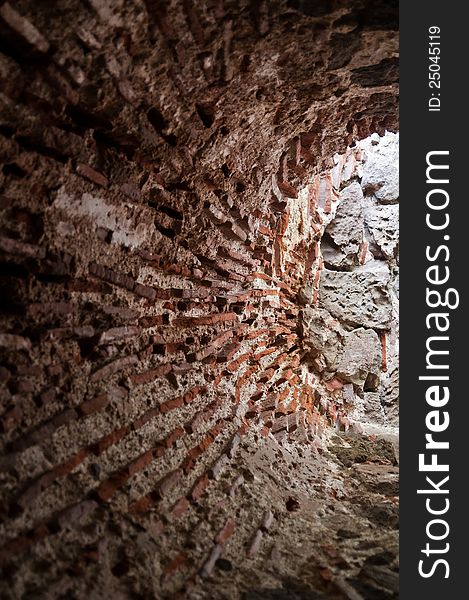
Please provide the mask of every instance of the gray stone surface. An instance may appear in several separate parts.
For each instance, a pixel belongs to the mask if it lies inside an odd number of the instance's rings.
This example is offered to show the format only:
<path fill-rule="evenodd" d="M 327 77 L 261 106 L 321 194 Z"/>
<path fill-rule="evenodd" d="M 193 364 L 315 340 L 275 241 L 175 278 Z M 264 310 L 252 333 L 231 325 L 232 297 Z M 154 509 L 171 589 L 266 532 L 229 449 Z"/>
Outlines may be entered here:
<path fill-rule="evenodd" d="M 356 258 L 363 240 L 363 194 L 362 189 L 359 183 L 355 181 L 342 190 L 340 197 L 340 203 L 334 218 L 325 230 L 326 238 L 325 243 L 322 244 L 322 249 L 325 262 L 330 263 L 337 267 L 350 267 L 357 263 Z M 332 244 L 326 241 L 329 237 Z"/>
<path fill-rule="evenodd" d="M 381 251 L 386 259 L 391 259 L 396 256 L 399 240 L 399 205 L 385 205 L 373 203 L 370 199 L 366 199 L 364 210 L 364 220 L 367 227 L 373 237 L 374 241 Z"/>
<path fill-rule="evenodd" d="M 384 409 L 388 422 L 394 425 L 398 425 L 399 421 L 399 375 L 398 362 L 397 359 L 392 363 L 390 370 L 388 371 L 383 379 L 383 401 Z"/>
<path fill-rule="evenodd" d="M 335 365 L 337 356 L 341 346 L 341 334 L 343 331 L 340 325 L 327 310 L 314 308 L 309 306 L 303 309 L 301 324 L 304 342 L 311 350 L 313 357 L 321 354 L 324 358 L 328 367 Z"/>
<path fill-rule="evenodd" d="M 367 420 L 371 422 L 382 424 L 385 422 L 385 414 L 381 402 L 381 397 L 379 392 L 364 392 L 364 408 Z"/>
<path fill-rule="evenodd" d="M 379 377 L 381 354 L 380 339 L 374 330 L 370 329 L 359 328 L 345 335 L 343 346 L 337 360 L 337 374 L 344 380 L 353 383 L 362 387 L 370 374 L 374 375 Z"/>
<path fill-rule="evenodd" d="M 390 273 L 385 263 L 374 263 L 351 272 L 338 272 L 325 269 L 322 274 L 319 295 L 319 302 L 321 307 L 327 310 L 344 324 L 355 327 L 361 326 L 380 329 L 388 328 L 391 318 L 391 303 L 389 289 Z"/>
<path fill-rule="evenodd" d="M 335 175 L 336 187 L 345 186 L 340 193 L 338 205 L 321 239 L 321 252 L 324 262 L 319 285 L 319 301 L 316 307 L 305 306 L 302 323 L 305 346 L 309 348 L 312 368 L 319 374 L 330 373 L 332 384 L 322 392 L 326 398 L 330 393 L 334 398 L 343 381 L 342 397 L 349 411 L 350 423 L 362 428 L 397 426 L 399 398 L 398 377 L 398 311 L 399 281 L 398 254 L 399 249 L 398 158 L 399 136 L 388 132 L 385 136 L 375 135 L 358 143 L 357 148 L 344 157 L 335 157 Z"/>
<path fill-rule="evenodd" d="M 349 270 L 353 263 L 353 258 L 348 257 L 340 248 L 338 248 L 331 244 L 328 238 L 323 238 L 321 242 L 321 250 L 326 268 L 342 270 Z"/>
<path fill-rule="evenodd" d="M 363 175 L 361 184 L 365 194 L 374 194 L 378 201 L 384 204 L 390 204 L 398 202 L 399 196 L 399 165 L 398 158 L 399 146 L 391 139 L 383 139 L 383 143 L 376 147 L 375 151 L 368 154 L 363 170 Z"/>

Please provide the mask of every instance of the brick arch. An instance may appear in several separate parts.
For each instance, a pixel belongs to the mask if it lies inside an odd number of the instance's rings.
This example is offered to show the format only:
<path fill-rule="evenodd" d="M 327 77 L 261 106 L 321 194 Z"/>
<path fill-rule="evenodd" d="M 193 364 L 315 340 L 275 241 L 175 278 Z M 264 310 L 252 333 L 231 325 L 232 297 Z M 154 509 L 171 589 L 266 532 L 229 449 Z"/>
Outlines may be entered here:
<path fill-rule="evenodd" d="M 324 432 L 338 420 L 334 401 L 322 401 L 302 363 L 303 344 L 299 336 L 299 296 L 310 278 L 314 283 L 321 259 L 314 242 L 314 201 L 310 197 L 311 235 L 285 255 L 281 239 L 288 234 L 288 205 L 330 167 L 333 154 L 371 133 L 398 129 L 396 4 L 363 1 L 352 10 L 346 1 L 320 2 L 313 11 L 307 2 L 182 2 L 69 0 L 54 4 L 25 0 L 0 5 L 2 98 L 0 140 L 2 157 L 0 250 L 2 270 L 0 356 L 3 491 L 0 559 L 11 597 L 50 595 L 82 598 L 91 593 L 103 597 L 223 597 L 216 573 L 232 577 L 238 593 L 252 588 L 262 552 L 274 552 L 298 500 L 281 496 L 277 506 L 257 497 L 259 477 L 242 448 L 260 449 L 267 438 L 291 444 L 297 460 L 320 455 Z M 340 595 L 341 580 L 319 571 L 334 564 L 334 549 L 322 547 L 309 584 L 286 557 L 283 577 L 298 581 L 299 590 Z M 288 468 L 279 450 L 277 478 Z"/>

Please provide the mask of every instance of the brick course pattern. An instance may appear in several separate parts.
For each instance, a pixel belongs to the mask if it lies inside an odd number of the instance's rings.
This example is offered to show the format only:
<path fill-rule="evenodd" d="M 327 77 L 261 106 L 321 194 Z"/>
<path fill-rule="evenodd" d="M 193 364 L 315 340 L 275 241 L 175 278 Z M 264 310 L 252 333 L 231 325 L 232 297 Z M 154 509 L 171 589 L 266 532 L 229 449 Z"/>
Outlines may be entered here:
<path fill-rule="evenodd" d="M 117 2 L 65 0 L 57 5 L 26 0 L 0 5 L 0 149 L 2 161 L 0 207 L 1 320 L 0 349 L 2 518 L 0 528 L 1 597 L 84 597 L 184 598 L 197 589 L 208 598 L 215 567 L 232 568 L 234 547 L 239 561 L 255 560 L 275 531 L 275 513 L 245 494 L 241 513 L 235 505 L 249 481 L 236 461 L 241 446 L 268 438 L 321 448 L 321 432 L 338 418 L 335 397 L 303 363 L 304 348 L 298 334 L 299 294 L 310 286 L 314 305 L 323 264 L 318 246 L 325 216 L 333 210 L 340 186 L 331 179 L 329 158 L 369 132 L 397 128 L 397 27 L 394 10 L 383 3 L 350 3 L 258 2 Z M 383 370 L 386 366 L 386 339 L 383 333 Z"/>

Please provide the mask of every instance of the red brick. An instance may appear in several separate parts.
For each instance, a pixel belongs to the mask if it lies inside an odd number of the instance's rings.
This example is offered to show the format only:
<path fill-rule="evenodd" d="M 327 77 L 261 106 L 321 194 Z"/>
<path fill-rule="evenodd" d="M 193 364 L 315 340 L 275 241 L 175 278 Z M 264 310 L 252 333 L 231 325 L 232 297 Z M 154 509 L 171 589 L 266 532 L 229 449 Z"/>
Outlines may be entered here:
<path fill-rule="evenodd" d="M 209 432 L 213 439 L 216 437 L 227 427 L 227 422 L 222 419 L 216 423 L 210 430 Z"/>
<path fill-rule="evenodd" d="M 53 469 L 44 473 L 34 480 L 24 489 L 16 500 L 16 504 L 24 508 L 28 506 L 46 489 L 57 479 L 57 475 Z"/>
<path fill-rule="evenodd" d="M 0 366 L 0 382 L 4 382 L 8 381 L 11 375 L 10 371 L 5 367 L 4 366 Z"/>
<path fill-rule="evenodd" d="M 0 236 L 0 250 L 4 252 L 29 258 L 44 258 L 46 253 L 45 248 L 31 244 L 25 243 L 15 239 L 3 236 Z M 12 334 L 1 334 L 4 336 L 19 337 Z"/>
<path fill-rule="evenodd" d="M 41 406 L 45 406 L 54 400 L 56 396 L 56 392 L 54 388 L 49 388 L 41 393 L 39 397 L 39 401 Z"/>
<path fill-rule="evenodd" d="M 258 361 L 265 356 L 276 352 L 278 348 L 274 347 L 272 348 L 268 348 L 264 350 L 253 355 L 251 359 L 253 361 Z"/>
<path fill-rule="evenodd" d="M 179 426 L 170 433 L 164 441 L 164 443 L 165 447 L 169 449 L 177 440 L 183 436 L 185 432 L 183 428 Z"/>
<path fill-rule="evenodd" d="M 212 416 L 221 403 L 221 400 L 215 400 L 207 406 L 207 408 L 197 413 L 195 417 L 189 422 L 185 426 L 185 428 L 188 433 L 192 433 L 200 429 L 203 424 Z"/>
<path fill-rule="evenodd" d="M 343 387 L 343 382 L 337 378 L 335 377 L 330 380 L 325 382 L 325 386 L 328 391 L 332 392 L 337 390 L 341 390 Z"/>
<path fill-rule="evenodd" d="M 218 352 L 216 357 L 218 363 L 230 361 L 240 348 L 242 344 L 235 342 L 226 346 Z"/>
<path fill-rule="evenodd" d="M 147 328 L 163 325 L 167 323 L 167 315 L 157 315 L 146 317 L 142 317 L 139 319 L 139 323 L 142 327 Z"/>
<path fill-rule="evenodd" d="M 160 410 L 159 405 L 149 410 L 144 413 L 134 421 L 132 425 L 134 430 L 136 430 L 144 426 L 148 422 L 154 418 L 159 414 L 160 414 Z"/>
<path fill-rule="evenodd" d="M 267 329 L 261 329 L 259 330 L 250 332 L 245 335 L 245 339 L 247 340 L 251 340 L 261 336 L 269 332 L 269 330 Z"/>
<path fill-rule="evenodd" d="M 99 293 L 103 294 L 110 293 L 111 289 L 107 284 L 99 281 L 80 279 L 76 279 L 66 283 L 66 289 L 70 291 L 79 292 Z"/>
<path fill-rule="evenodd" d="M 168 374 L 172 369 L 171 364 L 167 363 L 158 367 L 136 374 L 131 375 L 130 378 L 131 382 L 135 385 L 141 385 L 155 380 Z"/>
<path fill-rule="evenodd" d="M 219 225 L 219 228 L 224 232 L 225 236 L 229 239 L 239 239 L 244 242 L 247 240 L 247 235 L 239 225 L 235 222 L 232 221 Z M 229 276 L 230 277 L 236 274 L 230 273 Z"/>
<path fill-rule="evenodd" d="M 252 350 L 248 352 L 243 354 L 237 358 L 237 359 L 226 365 L 227 370 L 233 373 L 239 369 L 241 365 L 249 360 L 252 354 Z"/>
<path fill-rule="evenodd" d="M 381 366 L 382 371 L 385 372 L 387 371 L 387 337 L 385 332 L 381 332 L 380 336 L 381 348 L 381 353 L 382 357 Z"/>
<path fill-rule="evenodd" d="M 360 251 L 359 263 L 362 265 L 365 263 L 368 247 L 368 242 L 365 240 Z"/>
<path fill-rule="evenodd" d="M 182 552 L 179 553 L 163 567 L 163 579 L 167 580 L 177 571 L 182 569 L 186 565 L 187 559 L 187 555 Z"/>
<path fill-rule="evenodd" d="M 188 404 L 194 400 L 199 394 L 201 394 L 205 393 L 207 388 L 205 386 L 201 386 L 197 385 L 183 395 L 184 403 Z"/>
<path fill-rule="evenodd" d="M 130 463 L 127 468 L 128 475 L 131 476 L 142 470 L 152 462 L 154 457 L 153 455 L 153 451 L 149 450 L 142 454 Z"/>
<path fill-rule="evenodd" d="M 159 443 L 153 447 L 153 454 L 155 458 L 161 458 L 166 454 L 166 450 L 167 450 L 164 445 L 164 443 Z"/>
<path fill-rule="evenodd" d="M 164 346 L 165 355 L 166 354 L 174 354 L 181 349 L 185 347 L 183 343 L 173 342 L 167 342 Z"/>
<path fill-rule="evenodd" d="M 54 468 L 54 473 L 60 477 L 68 474 L 71 472 L 85 460 L 88 455 L 88 451 L 85 449 L 81 449 L 66 461 L 59 465 Z"/>
<path fill-rule="evenodd" d="M 154 503 L 154 501 L 150 495 L 146 495 L 133 502 L 129 506 L 129 512 L 138 513 L 142 513 L 147 512 L 151 508 Z"/>
<path fill-rule="evenodd" d="M 68 315 L 76 311 L 76 307 L 74 304 L 66 302 L 46 302 L 42 303 L 33 303 L 29 305 L 28 310 L 28 314 L 35 317 L 39 315 Z"/>
<path fill-rule="evenodd" d="M 228 313 L 217 313 L 212 315 L 196 317 L 185 317 L 177 318 L 172 321 L 172 325 L 176 327 L 192 327 L 210 325 L 214 325 L 218 323 L 233 321 L 238 321 L 238 316 L 234 313 L 230 312 Z"/>
<path fill-rule="evenodd" d="M 220 348 L 225 342 L 233 336 L 233 329 L 225 332 L 221 335 L 213 339 L 206 348 L 197 352 L 196 354 L 196 358 L 198 361 L 202 360 L 211 354 L 215 353 L 216 349 Z"/>
<path fill-rule="evenodd" d="M 89 166 L 85 164 L 79 163 L 76 168 L 76 172 L 80 175 L 101 186 L 106 187 L 109 182 L 107 178 L 101 173 Z"/>
<path fill-rule="evenodd" d="M 264 235 L 272 239 L 273 239 L 274 235 L 274 232 L 268 228 L 263 225 L 259 225 L 259 226 L 258 230 L 260 234 Z"/>
<path fill-rule="evenodd" d="M 186 475 L 194 468 L 196 460 L 199 456 L 203 454 L 204 450 L 203 445 L 199 444 L 192 448 L 187 454 L 185 458 L 181 464 L 182 469 Z M 204 438 L 209 439 L 209 443 L 211 438 Z"/>
<path fill-rule="evenodd" d="M 181 477 L 181 471 L 178 469 L 169 473 L 162 478 L 157 484 L 156 489 L 159 495 L 163 497 L 169 493 L 178 483 Z"/>
<path fill-rule="evenodd" d="M 101 483 L 97 489 L 97 493 L 100 499 L 104 501 L 108 501 L 120 487 L 122 487 L 128 480 L 130 476 L 128 472 L 120 472 L 115 474 Z"/>
<path fill-rule="evenodd" d="M 184 401 L 182 396 L 178 396 L 180 397 L 177 397 L 167 401 L 160 405 L 160 410 L 163 414 L 180 407 L 184 405 Z"/>
<path fill-rule="evenodd" d="M 223 545 L 233 534 L 236 526 L 234 521 L 230 518 L 228 519 L 223 528 L 219 531 L 214 540 L 216 544 Z"/>
<path fill-rule="evenodd" d="M 269 276 L 263 273 L 256 272 L 247 276 L 247 281 L 252 281 L 256 279 L 259 279 L 267 281 L 271 281 L 272 278 Z"/>
<path fill-rule="evenodd" d="M 250 424 L 246 422 L 242 422 L 244 423 L 239 427 L 237 432 L 241 437 L 245 435 L 249 429 L 250 428 Z"/>
<path fill-rule="evenodd" d="M 262 372 L 260 377 L 259 378 L 259 382 L 263 383 L 267 383 L 273 377 L 276 372 L 277 371 L 273 368 L 268 368 L 268 369 Z"/>
<path fill-rule="evenodd" d="M 109 403 L 110 399 L 107 394 L 102 394 L 83 402 L 78 408 L 79 412 L 83 415 L 86 416 L 101 410 L 106 407 Z"/>
<path fill-rule="evenodd" d="M 196 502 L 203 494 L 205 490 L 208 486 L 210 482 L 210 480 L 207 474 L 205 474 L 198 478 L 189 495 L 190 499 Z"/>
<path fill-rule="evenodd" d="M 140 332 L 142 328 L 135 326 L 124 325 L 126 326 L 112 328 L 102 333 L 99 340 L 99 344 L 107 344 L 137 336 Z"/>
<path fill-rule="evenodd" d="M 173 518 L 177 519 L 181 517 L 188 509 L 190 506 L 189 502 L 188 502 L 187 498 L 183 497 L 176 502 L 171 511 L 171 514 Z"/>
<path fill-rule="evenodd" d="M 92 450 L 95 454 L 100 455 L 110 447 L 118 442 L 122 439 L 130 432 L 130 428 L 128 426 L 124 426 L 102 437 L 99 441 L 92 445 Z"/>
<path fill-rule="evenodd" d="M 120 272 L 115 271 L 109 268 L 99 264 L 95 262 L 91 262 L 89 266 L 89 270 L 90 274 L 109 283 L 113 284 L 128 290 L 133 291 L 135 283 L 133 278 Z"/>
<path fill-rule="evenodd" d="M 6 432 L 10 430 L 22 420 L 23 412 L 19 406 L 15 406 L 11 408 L 6 410 L 3 414 L 1 418 L 3 430 Z"/>
<path fill-rule="evenodd" d="M 155 289 L 149 286 L 140 283 L 136 283 L 133 291 L 138 295 L 146 298 L 150 300 L 152 300 L 156 299 L 157 295 L 157 293 Z"/>
<path fill-rule="evenodd" d="M 93 373 L 90 378 L 90 382 L 96 382 L 109 377 L 123 369 L 128 366 L 137 364 L 138 360 L 137 356 L 133 355 L 132 356 L 128 356 L 117 359 L 100 368 Z"/>

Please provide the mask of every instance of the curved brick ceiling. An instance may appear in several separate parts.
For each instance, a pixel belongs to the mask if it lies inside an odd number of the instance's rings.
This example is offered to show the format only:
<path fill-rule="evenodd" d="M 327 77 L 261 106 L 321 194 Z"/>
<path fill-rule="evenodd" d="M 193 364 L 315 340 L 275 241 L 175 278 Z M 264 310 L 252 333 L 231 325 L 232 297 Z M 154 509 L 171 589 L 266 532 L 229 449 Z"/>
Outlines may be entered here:
<path fill-rule="evenodd" d="M 317 243 L 323 215 L 336 199 L 332 178 L 313 178 L 332 166 L 332 155 L 374 131 L 397 130 L 398 66 L 397 3 L 382 1 L 192 2 L 64 0 L 54 3 L 22 0 L 0 5 L 0 94 L 2 325 L 0 337 L 2 422 L 2 565 L 6 598 L 189 597 L 200 598 L 270 597 L 264 589 L 279 587 L 262 569 L 266 545 L 288 595 L 272 597 L 305 598 L 314 590 L 328 598 L 358 598 L 359 591 L 333 573 L 341 559 L 318 523 L 318 537 L 309 547 L 301 537 L 304 522 L 321 519 L 318 506 L 305 500 L 301 520 L 291 525 L 291 543 L 303 548 L 299 557 L 281 553 L 283 513 L 296 514 L 299 493 L 268 504 L 267 497 L 294 477 L 305 477 L 302 461 L 313 460 L 321 446 L 321 431 L 338 420 L 333 398 L 321 404 L 302 367 L 303 348 L 298 317 L 302 304 L 316 301 L 321 258 Z M 288 231 L 289 206 L 308 188 L 304 239 L 293 242 Z M 288 434 L 291 460 L 281 451 L 261 450 L 278 430 Z M 324 494 L 340 505 L 341 493 L 329 479 Z M 276 483 L 261 478 L 265 464 L 273 465 Z M 261 449 L 249 465 L 241 453 Z M 318 487 L 324 465 L 317 464 Z M 303 558 L 312 572 L 302 572 Z"/>

